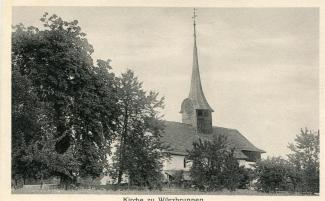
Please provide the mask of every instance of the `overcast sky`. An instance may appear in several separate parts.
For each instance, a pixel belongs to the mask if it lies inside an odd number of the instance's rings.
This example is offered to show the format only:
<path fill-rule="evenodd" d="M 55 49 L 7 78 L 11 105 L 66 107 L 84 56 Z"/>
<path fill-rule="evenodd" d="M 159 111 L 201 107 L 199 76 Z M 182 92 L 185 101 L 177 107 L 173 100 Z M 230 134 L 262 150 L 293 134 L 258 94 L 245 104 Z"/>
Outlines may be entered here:
<path fill-rule="evenodd" d="M 197 39 L 201 79 L 206 98 L 213 109 L 213 125 L 218 126 L 237 129 L 258 147 L 266 151 L 266 155 L 275 156 L 285 156 L 289 151 L 287 147 L 288 143 L 292 142 L 303 126 L 315 130 L 319 129 L 318 72 L 318 9 L 314 8 L 198 8 L 197 15 Z M 163 112 L 166 120 L 181 121 L 180 107 L 182 100 L 188 96 L 189 92 L 192 63 L 193 37 L 192 16 L 193 8 L 133 8 L 91 7 L 15 7 L 13 11 L 13 24 L 22 23 L 26 25 L 40 26 L 39 19 L 46 10 L 50 14 L 56 14 L 68 21 L 77 19 L 82 29 L 87 35 L 88 40 L 94 47 L 93 59 L 111 59 L 114 72 L 119 73 L 129 68 L 135 71 L 138 76 L 144 83 L 144 88 L 155 90 L 166 97 L 165 108 Z"/>

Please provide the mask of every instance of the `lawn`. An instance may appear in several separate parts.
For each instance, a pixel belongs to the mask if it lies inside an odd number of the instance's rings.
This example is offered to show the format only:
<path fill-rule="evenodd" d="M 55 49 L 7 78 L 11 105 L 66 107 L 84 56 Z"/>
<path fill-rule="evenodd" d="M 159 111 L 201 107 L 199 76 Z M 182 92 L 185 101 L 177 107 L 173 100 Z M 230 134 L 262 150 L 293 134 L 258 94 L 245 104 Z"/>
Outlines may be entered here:
<path fill-rule="evenodd" d="M 213 192 L 207 192 L 197 191 L 189 189 L 165 188 L 161 191 L 157 190 L 140 190 L 142 191 L 136 190 L 121 190 L 113 191 L 115 190 L 95 189 L 80 189 L 72 190 L 50 189 L 27 189 L 22 188 L 18 189 L 11 190 L 13 194 L 106 194 L 127 195 L 131 194 L 144 195 L 244 195 L 267 196 L 283 196 L 302 195 L 300 194 L 293 194 L 288 192 L 270 193 L 256 192 L 258 191 L 243 189 L 237 189 L 236 191 L 232 192 L 226 190 Z"/>

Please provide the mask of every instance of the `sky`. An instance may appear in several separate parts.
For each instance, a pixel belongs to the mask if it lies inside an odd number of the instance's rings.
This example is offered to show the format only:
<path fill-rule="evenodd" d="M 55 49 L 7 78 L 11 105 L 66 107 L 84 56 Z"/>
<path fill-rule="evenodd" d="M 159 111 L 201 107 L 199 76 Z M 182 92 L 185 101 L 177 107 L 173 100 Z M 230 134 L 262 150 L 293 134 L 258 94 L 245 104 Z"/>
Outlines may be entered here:
<path fill-rule="evenodd" d="M 307 127 L 313 130 L 319 130 L 319 66 L 318 61 L 319 29 L 319 10 L 315 8 L 197 8 L 197 40 L 199 61 L 202 85 L 205 95 L 210 105 L 214 110 L 212 123 L 216 126 L 237 129 L 256 146 L 266 151 L 264 156 L 284 156 L 289 153 L 288 144 L 293 142 L 300 129 Z M 13 25 L 21 23 L 27 26 L 41 26 L 40 19 L 44 12 L 58 15 L 68 22 L 77 19 L 90 44 L 94 47 L 93 59 L 110 59 L 114 72 L 118 74 L 128 69 L 132 69 L 143 83 L 145 89 L 158 91 L 165 98 L 164 119 L 172 121 L 181 121 L 180 107 L 182 101 L 189 95 L 193 49 L 193 8 L 151 7 L 14 7 L 13 12 Z"/>

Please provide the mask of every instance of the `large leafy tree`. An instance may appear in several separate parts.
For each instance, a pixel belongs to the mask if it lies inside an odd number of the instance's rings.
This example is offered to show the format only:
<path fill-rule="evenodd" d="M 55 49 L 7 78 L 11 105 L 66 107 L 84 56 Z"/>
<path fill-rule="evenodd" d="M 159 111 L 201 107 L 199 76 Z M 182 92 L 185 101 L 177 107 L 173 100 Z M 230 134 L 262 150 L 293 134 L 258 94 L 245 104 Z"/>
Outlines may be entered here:
<path fill-rule="evenodd" d="M 31 80 L 26 76 L 21 75 L 17 68 L 17 65 L 14 64 L 12 70 L 12 177 L 15 181 L 15 186 L 19 185 L 18 181 L 23 178 L 24 184 L 26 179 L 40 179 L 41 181 L 51 175 L 57 175 L 71 177 L 71 172 L 76 168 L 77 164 L 74 156 L 70 151 L 63 154 L 56 154 L 55 149 L 55 144 L 56 140 L 54 137 L 55 128 L 52 122 L 52 112 L 45 102 L 40 102 L 34 91 Z"/>
<path fill-rule="evenodd" d="M 187 160 L 192 160 L 192 165 L 190 170 L 190 174 L 193 180 L 193 184 L 202 190 L 209 190 L 207 191 L 220 190 L 226 188 L 230 190 L 235 190 L 239 186 L 241 177 L 242 167 L 240 167 L 234 155 L 234 150 L 228 145 L 226 136 L 220 135 L 221 136 L 214 137 L 212 141 L 199 139 L 199 140 L 193 143 L 193 149 L 188 152 Z"/>
<path fill-rule="evenodd" d="M 298 185 L 300 190 L 303 191 L 312 193 L 319 192 L 319 156 L 320 152 L 319 141 L 319 131 L 314 132 L 305 128 L 306 129 L 301 129 L 301 133 L 296 136 L 295 143 L 289 144 L 289 148 L 292 152 L 288 155 L 289 161 L 293 166 L 291 176 L 293 182 L 296 186 Z"/>
<path fill-rule="evenodd" d="M 119 125 L 117 147 L 114 159 L 115 174 L 118 184 L 122 182 L 123 175 L 128 175 L 129 181 L 132 185 L 147 186 L 153 187 L 160 182 L 161 176 L 160 172 L 162 167 L 161 160 L 164 157 L 162 151 L 163 147 L 160 139 L 163 128 L 162 120 L 160 121 L 159 111 L 163 106 L 163 98 L 158 98 L 158 93 L 151 91 L 147 92 L 143 89 L 142 84 L 135 76 L 133 71 L 127 70 L 118 80 L 118 89 L 119 103 L 118 103 L 121 113 L 119 117 Z"/>
<path fill-rule="evenodd" d="M 99 175 L 106 164 L 106 155 L 109 150 L 109 145 L 114 137 L 118 113 L 115 80 L 115 75 L 110 70 L 109 61 L 98 60 L 95 66 L 91 57 L 93 49 L 81 31 L 77 21 L 67 22 L 55 15 L 49 16 L 46 12 L 41 19 L 44 26 L 40 28 L 32 27 L 25 28 L 22 24 L 15 26 L 12 37 L 13 101 L 13 144 L 13 169 L 18 170 L 22 168 L 14 168 L 19 164 L 28 167 L 40 167 L 47 170 L 51 174 L 60 175 L 63 180 L 69 180 L 78 175 L 90 175 L 94 177 Z M 26 168 L 34 175 L 41 171 L 31 168 Z"/>
<path fill-rule="evenodd" d="M 55 124 L 57 130 L 56 137 L 62 137 L 56 144 L 56 152 L 63 153 L 69 148 L 71 140 L 71 131 L 69 125 L 68 117 L 71 117 L 71 108 L 74 102 L 74 95 L 86 86 L 87 82 L 90 78 L 89 73 L 89 67 L 93 64 L 90 55 L 93 51 L 92 46 L 89 45 L 76 21 L 70 22 L 66 22 L 55 15 L 47 18 L 47 13 L 40 19 L 44 23 L 42 30 L 34 27 L 28 27 L 27 29 L 22 25 L 15 26 L 12 38 L 12 61 L 19 66 L 20 71 L 23 75 L 27 75 L 31 81 L 37 95 L 41 102 L 48 102 L 54 110 Z"/>

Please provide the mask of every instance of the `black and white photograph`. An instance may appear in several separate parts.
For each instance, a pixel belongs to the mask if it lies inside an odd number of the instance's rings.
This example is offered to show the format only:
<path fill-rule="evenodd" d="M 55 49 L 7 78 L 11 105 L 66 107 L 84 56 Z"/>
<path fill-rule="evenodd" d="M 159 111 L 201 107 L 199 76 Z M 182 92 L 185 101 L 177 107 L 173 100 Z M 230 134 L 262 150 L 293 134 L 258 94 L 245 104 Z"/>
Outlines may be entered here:
<path fill-rule="evenodd" d="M 202 196 L 240 195 L 249 196 L 320 196 L 320 102 L 319 67 L 320 9 L 316 7 L 207 7 L 195 6 L 15 6 L 11 7 L 10 56 L 10 66 L 6 67 L 10 73 L 10 142 L 10 190 L 12 195 L 31 194 L 90 194 L 123 195 L 123 201 L 141 201 L 141 195 L 161 195 L 149 201 L 203 201 Z"/>

